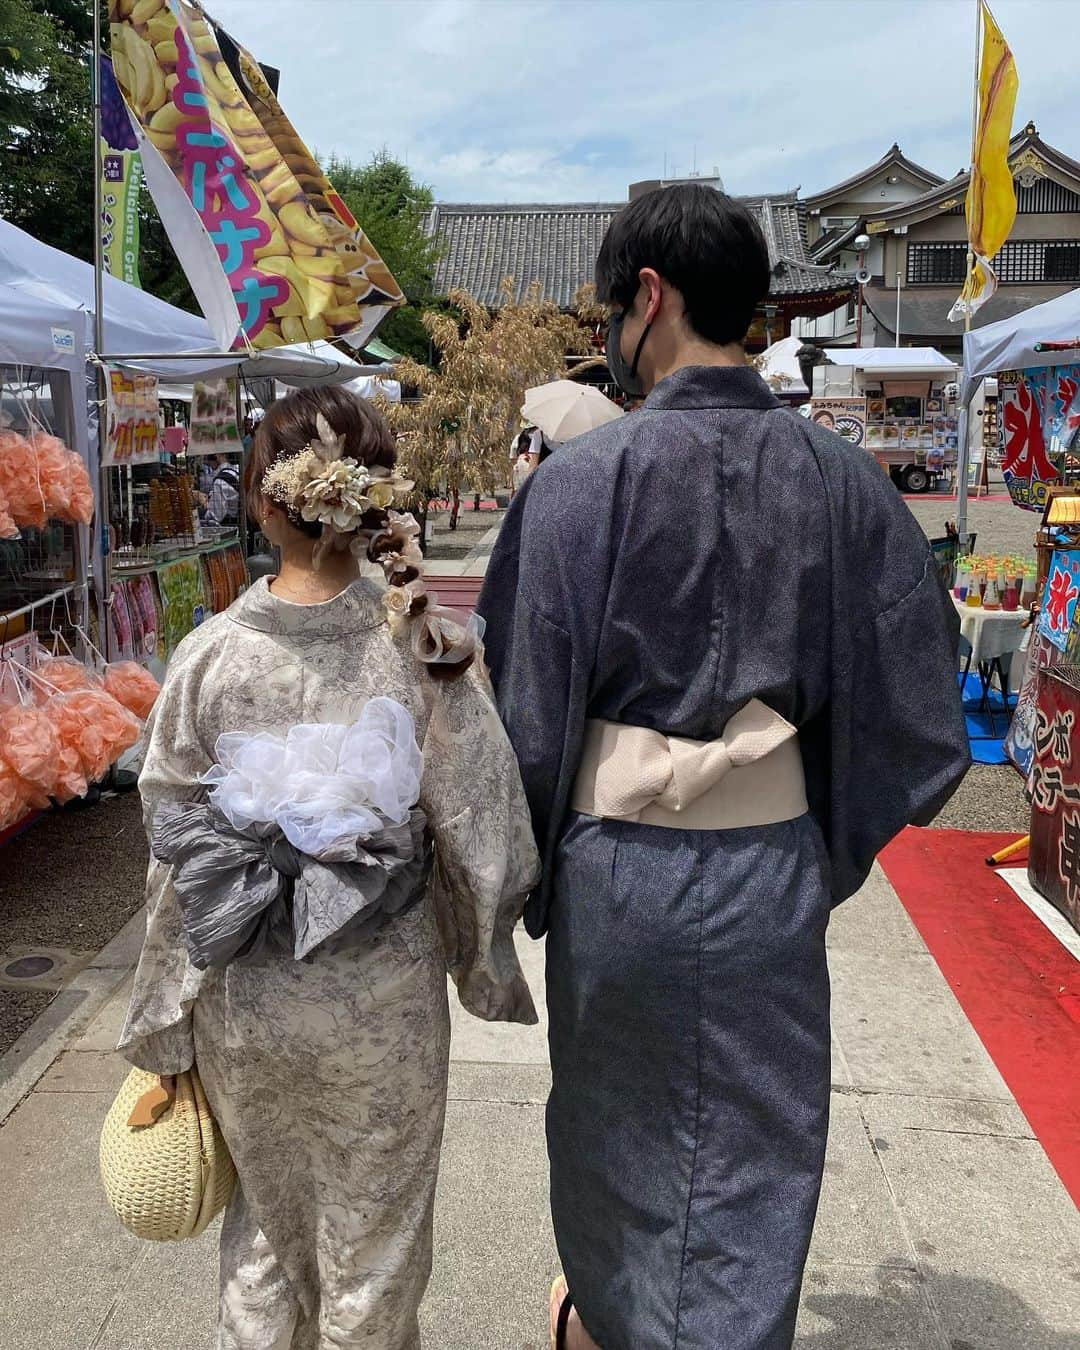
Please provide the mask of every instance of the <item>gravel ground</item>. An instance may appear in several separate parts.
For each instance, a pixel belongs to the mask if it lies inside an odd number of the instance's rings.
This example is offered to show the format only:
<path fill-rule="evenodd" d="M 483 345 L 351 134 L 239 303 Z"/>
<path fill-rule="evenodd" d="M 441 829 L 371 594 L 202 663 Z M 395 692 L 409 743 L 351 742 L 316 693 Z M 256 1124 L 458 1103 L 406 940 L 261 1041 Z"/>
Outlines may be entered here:
<path fill-rule="evenodd" d="M 148 853 L 137 793 L 127 793 L 80 811 L 50 813 L 0 851 L 0 948 L 41 945 L 79 953 L 95 953 L 104 947 L 142 903 Z M 54 996 L 47 991 L 0 989 L 0 1052 L 7 1048 Z"/>

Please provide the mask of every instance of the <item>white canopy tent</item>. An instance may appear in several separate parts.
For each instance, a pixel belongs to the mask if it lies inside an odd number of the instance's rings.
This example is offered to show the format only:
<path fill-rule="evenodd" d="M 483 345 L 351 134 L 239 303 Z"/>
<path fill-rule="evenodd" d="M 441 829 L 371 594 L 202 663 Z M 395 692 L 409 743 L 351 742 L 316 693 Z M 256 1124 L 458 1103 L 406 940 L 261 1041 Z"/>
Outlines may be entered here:
<path fill-rule="evenodd" d="M 897 376 L 944 375 L 946 370 L 957 371 L 957 365 L 935 348 L 928 347 L 896 348 L 874 347 L 828 349 L 826 353 L 830 362 L 835 365 L 852 367 L 884 376 Z"/>
<path fill-rule="evenodd" d="M 966 404 L 982 379 L 1003 370 L 1017 370 L 1057 364 L 1080 359 L 1080 288 L 1011 317 L 964 334 L 964 361 L 962 397 Z M 1072 353 L 1039 352 L 1035 348 L 1041 342 L 1072 342 L 1076 350 Z"/>
<path fill-rule="evenodd" d="M 1059 364 L 1080 358 L 1080 288 L 993 324 L 965 333 L 961 401 L 961 462 L 959 467 L 958 531 L 964 537 L 967 521 L 967 483 L 969 454 L 966 427 L 969 406 L 981 382 L 999 371 L 1025 369 Z M 1039 343 L 1070 343 L 1070 349 L 1064 352 L 1038 351 Z"/>

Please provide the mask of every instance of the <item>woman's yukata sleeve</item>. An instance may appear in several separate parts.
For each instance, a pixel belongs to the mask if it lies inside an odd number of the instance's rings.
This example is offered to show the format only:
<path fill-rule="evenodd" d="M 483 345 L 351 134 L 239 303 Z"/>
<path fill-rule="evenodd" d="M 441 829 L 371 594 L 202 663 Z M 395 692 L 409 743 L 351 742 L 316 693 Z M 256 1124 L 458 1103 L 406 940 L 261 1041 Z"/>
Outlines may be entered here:
<path fill-rule="evenodd" d="M 514 946 L 514 929 L 539 875 L 539 863 L 519 770 L 483 675 L 473 669 L 459 679 L 439 684 L 423 747 L 425 764 L 420 800 L 435 842 L 434 898 L 448 966 L 464 1008 L 484 1020 L 534 1023 L 539 1019 Z"/>
<path fill-rule="evenodd" d="M 171 880 L 173 868 L 151 857 L 146 884 L 146 932 L 127 1015 L 117 1049 L 134 1065 L 163 1076 L 189 1070 L 195 1062 L 191 1011 L 203 977 L 188 961 L 180 910 Z M 202 666 L 182 647 L 175 654 L 147 728 L 148 746 L 139 782 L 145 829 L 150 837 L 156 812 L 163 801 L 193 801 L 203 794 L 198 779 L 210 766 L 213 758 L 200 741 L 197 728 Z"/>

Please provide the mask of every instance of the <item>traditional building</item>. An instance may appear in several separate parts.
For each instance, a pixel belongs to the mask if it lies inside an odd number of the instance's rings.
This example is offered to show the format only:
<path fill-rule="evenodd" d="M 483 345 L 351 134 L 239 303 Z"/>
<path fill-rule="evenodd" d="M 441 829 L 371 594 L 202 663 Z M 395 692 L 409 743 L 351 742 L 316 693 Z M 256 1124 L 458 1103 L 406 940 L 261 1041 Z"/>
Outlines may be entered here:
<path fill-rule="evenodd" d="M 961 354 L 963 325 L 950 323 L 948 315 L 965 279 L 967 240 L 964 206 L 970 175 L 966 171 L 917 193 L 876 204 L 866 202 L 842 234 L 810 246 L 813 258 L 843 267 L 851 258 L 851 242 L 857 233 L 866 233 L 872 242 L 864 262 L 872 277 L 863 289 L 863 345 L 895 345 L 898 326 L 901 345 L 936 346 L 950 354 Z M 1009 159 L 1016 185 L 1018 212 L 1009 240 L 994 261 L 1000 289 L 972 320 L 975 327 L 1009 317 L 1080 285 L 1080 164 L 1044 142 L 1031 122 L 1011 142 Z M 853 325 L 845 322 L 842 333 L 802 333 L 816 341 L 844 341 Z"/>
<path fill-rule="evenodd" d="M 441 241 L 444 250 L 436 270 L 436 287 L 440 294 L 461 286 L 491 309 L 503 304 L 504 279 L 512 278 L 517 299 L 533 284 L 539 283 L 543 296 L 569 310 L 580 287 L 592 281 L 594 265 L 604 234 L 624 203 L 556 205 L 501 205 L 437 204 L 427 218 L 427 232 Z M 787 335 L 796 317 L 828 314 L 852 294 L 853 278 L 832 260 L 818 265 L 807 255 L 806 208 L 794 192 L 778 195 L 740 198 L 758 218 L 769 246 L 774 283 L 752 331 L 749 345 L 756 349 Z"/>
<path fill-rule="evenodd" d="M 879 161 L 852 177 L 802 200 L 807 212 L 808 253 L 814 263 L 831 263 L 846 274 L 854 274 L 861 262 L 853 241 L 862 233 L 864 217 L 885 207 L 900 206 L 939 186 L 943 181 L 938 175 L 907 158 L 895 143 Z M 856 345 L 860 337 L 857 298 L 854 287 L 842 307 L 820 317 L 800 319 L 795 327 L 796 334 L 815 344 Z M 882 244 L 878 240 L 861 260 L 872 271 L 882 258 Z"/>

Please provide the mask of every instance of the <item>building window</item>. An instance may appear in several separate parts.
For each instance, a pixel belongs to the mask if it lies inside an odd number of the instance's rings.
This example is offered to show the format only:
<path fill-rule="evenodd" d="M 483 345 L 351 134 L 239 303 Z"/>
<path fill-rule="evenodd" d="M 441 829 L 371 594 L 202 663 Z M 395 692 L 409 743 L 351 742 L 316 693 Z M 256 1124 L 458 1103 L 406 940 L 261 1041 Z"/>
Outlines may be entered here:
<path fill-rule="evenodd" d="M 854 293 L 849 297 L 846 313 L 846 324 L 852 324 L 856 322 L 857 299 Z"/>
<path fill-rule="evenodd" d="M 1047 281 L 1070 282 L 1080 280 L 1080 241 L 1046 246 L 1043 262 L 1043 279 Z"/>
<path fill-rule="evenodd" d="M 966 243 L 909 243 L 907 251 L 907 283 L 912 284 L 963 284 L 966 273 Z"/>
<path fill-rule="evenodd" d="M 1013 241 L 1006 243 L 992 262 L 1000 282 L 1005 284 L 1028 283 L 1080 283 L 1080 240 L 1066 241 Z M 966 273 L 966 243 L 910 243 L 907 255 L 907 280 L 909 284 L 939 285 L 963 283 Z"/>

